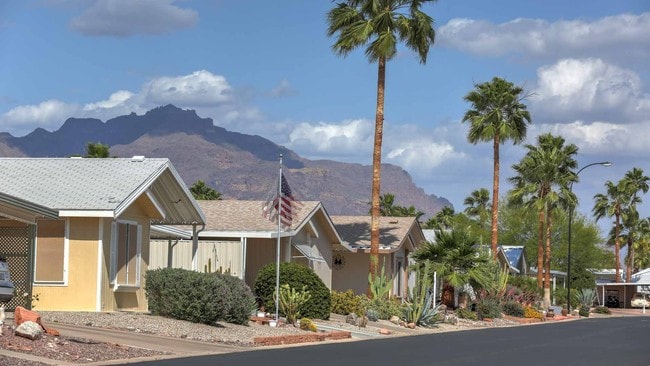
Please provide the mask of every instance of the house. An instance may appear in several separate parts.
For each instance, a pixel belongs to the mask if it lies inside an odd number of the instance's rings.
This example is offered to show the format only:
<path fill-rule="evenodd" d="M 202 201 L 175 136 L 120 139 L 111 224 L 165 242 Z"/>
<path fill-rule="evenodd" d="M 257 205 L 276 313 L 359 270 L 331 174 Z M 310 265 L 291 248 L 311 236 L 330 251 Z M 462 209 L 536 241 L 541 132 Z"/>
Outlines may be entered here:
<path fill-rule="evenodd" d="M 499 245 L 497 248 L 497 258 L 501 264 L 507 266 L 511 275 L 518 275 L 527 276 L 529 271 L 528 263 L 527 263 L 525 255 L 525 251 L 523 246 L 511 246 Z"/>
<path fill-rule="evenodd" d="M 135 157 L 130 159 L 42 158 L 0 158 L 0 255 L 8 259 L 17 294 L 9 305 L 10 308 L 19 305 L 30 307 L 35 300 L 39 310 L 102 311 L 131 310 L 137 311 L 148 310 L 144 289 L 144 274 L 148 268 L 150 223 L 191 225 L 195 228 L 205 222 L 204 215 L 169 160 Z"/>
<path fill-rule="evenodd" d="M 348 252 L 334 252 L 333 263 L 332 289 L 339 291 L 351 290 L 358 294 L 366 294 L 368 287 L 368 275 L 370 256 L 370 216 L 332 216 L 332 220 L 342 239 L 348 244 L 352 251 Z M 384 266 L 385 272 L 393 283 L 391 294 L 398 297 L 406 297 L 409 286 L 409 255 L 425 241 L 420 224 L 415 217 L 380 217 L 379 228 L 379 266 Z"/>
<path fill-rule="evenodd" d="M 155 226 L 151 233 L 152 245 L 150 256 L 150 268 L 182 268 L 201 271 L 213 272 L 217 271 L 229 273 L 243 279 L 252 288 L 258 272 L 264 265 L 276 262 L 277 256 L 278 230 L 277 224 L 262 216 L 266 201 L 214 200 L 197 202 L 206 216 L 206 225 L 198 230 L 193 237 L 191 230 L 181 227 Z M 280 261 L 285 262 L 297 262 L 311 267 L 329 289 L 332 285 L 332 264 L 333 253 L 350 252 L 339 236 L 327 212 L 321 203 L 316 201 L 301 202 L 301 209 L 293 215 L 290 229 L 279 231 L 280 243 Z M 195 245 L 191 238 L 197 237 Z"/>

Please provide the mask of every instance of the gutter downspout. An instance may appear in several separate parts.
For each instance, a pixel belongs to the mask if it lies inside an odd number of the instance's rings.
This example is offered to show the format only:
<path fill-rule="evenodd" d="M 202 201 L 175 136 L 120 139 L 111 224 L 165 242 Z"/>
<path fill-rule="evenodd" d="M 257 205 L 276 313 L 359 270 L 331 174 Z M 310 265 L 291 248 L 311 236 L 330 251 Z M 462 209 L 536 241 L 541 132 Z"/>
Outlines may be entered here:
<path fill-rule="evenodd" d="M 202 225 L 201 229 L 197 231 L 196 226 L 197 228 L 197 223 L 193 221 L 192 226 L 192 233 L 193 231 L 192 238 L 192 270 L 199 272 L 198 271 L 198 233 L 205 230 L 205 224 L 202 224 Z"/>

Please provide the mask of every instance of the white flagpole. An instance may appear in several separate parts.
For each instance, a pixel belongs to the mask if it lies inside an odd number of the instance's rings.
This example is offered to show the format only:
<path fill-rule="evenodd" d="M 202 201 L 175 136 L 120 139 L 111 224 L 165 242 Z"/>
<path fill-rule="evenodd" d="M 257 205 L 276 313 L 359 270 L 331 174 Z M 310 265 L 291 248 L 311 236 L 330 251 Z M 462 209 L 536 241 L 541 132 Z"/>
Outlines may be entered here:
<path fill-rule="evenodd" d="M 280 255 L 281 239 L 280 235 L 281 231 L 282 205 L 282 194 L 281 190 L 282 178 L 282 166 L 283 156 L 284 155 L 280 154 L 279 159 L 280 165 L 278 182 L 277 195 L 278 203 L 277 230 L 276 255 L 276 280 L 275 303 L 275 316 L 276 324 L 279 325 L 279 302 L 280 280 Z"/>

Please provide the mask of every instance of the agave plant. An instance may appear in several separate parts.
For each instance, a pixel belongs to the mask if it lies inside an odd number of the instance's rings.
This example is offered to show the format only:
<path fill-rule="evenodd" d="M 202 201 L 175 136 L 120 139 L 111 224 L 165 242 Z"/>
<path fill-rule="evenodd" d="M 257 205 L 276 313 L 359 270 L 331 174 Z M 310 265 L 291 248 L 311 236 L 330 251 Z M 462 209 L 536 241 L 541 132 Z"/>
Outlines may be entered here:
<path fill-rule="evenodd" d="M 590 308 L 593 304 L 596 299 L 596 293 L 595 289 L 591 288 L 586 288 L 578 291 L 576 295 L 579 303 L 580 303 L 581 307 L 583 307 Z"/>
<path fill-rule="evenodd" d="M 409 301 L 406 301 L 406 306 L 404 310 L 404 314 L 407 322 L 422 326 L 429 327 L 440 321 L 438 316 L 440 307 L 435 305 L 435 294 L 430 290 L 432 286 L 432 280 L 430 275 L 431 266 L 431 262 L 426 260 L 423 266 L 416 267 L 416 280 L 414 288 L 409 295 Z"/>

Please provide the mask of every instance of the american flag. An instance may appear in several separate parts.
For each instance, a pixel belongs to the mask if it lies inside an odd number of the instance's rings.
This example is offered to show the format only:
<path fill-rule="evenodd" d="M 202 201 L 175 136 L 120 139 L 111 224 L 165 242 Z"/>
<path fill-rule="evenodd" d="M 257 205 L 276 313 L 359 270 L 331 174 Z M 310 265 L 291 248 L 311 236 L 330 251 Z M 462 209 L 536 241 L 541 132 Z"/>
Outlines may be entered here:
<path fill-rule="evenodd" d="M 263 208 L 263 216 L 273 222 L 277 222 L 278 217 L 278 213 L 280 213 L 280 222 L 283 227 L 290 228 L 294 217 L 301 209 L 302 205 L 293 195 L 288 183 L 285 178 L 284 174 L 281 174 L 281 180 L 280 195 L 266 202 Z"/>

